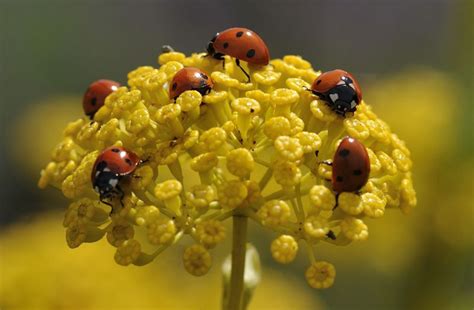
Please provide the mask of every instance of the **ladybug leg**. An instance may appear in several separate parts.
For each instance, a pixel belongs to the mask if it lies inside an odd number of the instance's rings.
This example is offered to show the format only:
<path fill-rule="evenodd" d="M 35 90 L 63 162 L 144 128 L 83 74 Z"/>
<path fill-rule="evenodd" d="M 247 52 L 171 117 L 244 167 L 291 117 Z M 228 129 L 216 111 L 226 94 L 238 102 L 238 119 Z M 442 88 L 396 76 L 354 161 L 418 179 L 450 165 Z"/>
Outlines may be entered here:
<path fill-rule="evenodd" d="M 338 200 L 340 193 L 336 193 L 335 199 L 336 197 L 336 203 L 334 207 L 333 208 L 334 211 L 338 206 Z"/>
<path fill-rule="evenodd" d="M 240 60 L 236 58 L 235 60 L 236 64 L 246 76 L 247 78 L 247 83 L 250 83 L 251 79 L 250 81 L 250 77 L 248 73 L 242 68 L 240 64 Z"/>
<path fill-rule="evenodd" d="M 120 201 L 119 199 L 122 209 L 124 206 L 123 200 L 125 195 L 125 193 L 124 192 L 118 184 L 116 187 L 117 194 L 118 193 L 120 196 Z"/>
<path fill-rule="evenodd" d="M 329 231 L 326 235 L 329 239 L 334 240 L 336 240 L 336 236 L 332 230 L 329 230 Z"/>
<path fill-rule="evenodd" d="M 324 165 L 332 166 L 333 164 L 331 161 L 327 160 L 323 161 L 322 160 L 321 164 L 326 164 Z"/>

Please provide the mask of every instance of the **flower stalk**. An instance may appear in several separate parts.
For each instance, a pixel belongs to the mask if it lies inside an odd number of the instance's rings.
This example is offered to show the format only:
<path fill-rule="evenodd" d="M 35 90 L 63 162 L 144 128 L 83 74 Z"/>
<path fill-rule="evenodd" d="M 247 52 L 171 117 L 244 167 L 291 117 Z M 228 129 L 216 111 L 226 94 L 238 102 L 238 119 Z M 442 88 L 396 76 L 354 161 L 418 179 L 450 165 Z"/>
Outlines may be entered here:
<path fill-rule="evenodd" d="M 233 226 L 232 257 L 232 263 L 231 274 L 229 305 L 227 305 L 227 310 L 242 310 L 242 305 L 244 285 L 245 256 L 246 252 L 247 224 L 248 220 L 247 216 L 236 214 L 233 217 Z"/>

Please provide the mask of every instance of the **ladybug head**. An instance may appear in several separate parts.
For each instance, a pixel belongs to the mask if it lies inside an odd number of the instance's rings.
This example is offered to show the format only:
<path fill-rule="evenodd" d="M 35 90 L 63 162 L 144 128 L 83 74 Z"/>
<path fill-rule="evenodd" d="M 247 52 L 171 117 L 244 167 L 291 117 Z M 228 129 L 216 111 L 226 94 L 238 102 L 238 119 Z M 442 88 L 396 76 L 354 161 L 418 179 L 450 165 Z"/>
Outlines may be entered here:
<path fill-rule="evenodd" d="M 219 34 L 218 32 L 210 41 L 208 44 L 207 49 L 207 54 L 211 56 L 215 54 L 214 43 L 216 41 L 217 37 Z"/>

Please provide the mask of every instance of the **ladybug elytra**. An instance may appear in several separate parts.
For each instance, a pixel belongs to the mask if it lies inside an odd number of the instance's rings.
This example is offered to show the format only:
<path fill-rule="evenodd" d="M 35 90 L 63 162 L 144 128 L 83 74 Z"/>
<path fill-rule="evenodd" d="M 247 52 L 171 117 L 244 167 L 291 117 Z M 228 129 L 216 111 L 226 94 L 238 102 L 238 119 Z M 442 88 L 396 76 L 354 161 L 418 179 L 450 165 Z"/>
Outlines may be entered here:
<path fill-rule="evenodd" d="M 207 49 L 207 53 L 214 58 L 220 60 L 224 60 L 223 56 L 228 55 L 235 58 L 237 66 L 241 69 L 250 82 L 250 75 L 240 66 L 240 60 L 242 60 L 252 64 L 265 66 L 264 65 L 268 65 L 270 57 L 268 49 L 265 43 L 258 34 L 249 29 L 236 27 L 228 29 L 216 34 L 209 43 Z"/>
<path fill-rule="evenodd" d="M 367 183 L 370 171 L 370 162 L 367 150 L 363 144 L 356 139 L 349 137 L 343 138 L 338 147 L 334 156 L 332 164 L 332 179 L 331 181 L 333 189 L 336 193 L 347 192 L 355 192 L 359 190 Z"/>
<path fill-rule="evenodd" d="M 191 67 L 185 67 L 178 71 L 172 79 L 170 88 L 169 93 L 171 99 L 176 99 L 179 95 L 185 91 L 190 90 L 195 90 L 199 92 L 203 96 L 209 93 L 213 86 L 213 83 L 211 79 L 206 73 L 201 70 L 197 68 Z"/>
<path fill-rule="evenodd" d="M 106 97 L 113 92 L 117 90 L 121 85 L 117 82 L 110 80 L 101 79 L 90 84 L 83 97 L 83 109 L 86 115 L 92 119 L 97 111 L 104 105 Z"/>

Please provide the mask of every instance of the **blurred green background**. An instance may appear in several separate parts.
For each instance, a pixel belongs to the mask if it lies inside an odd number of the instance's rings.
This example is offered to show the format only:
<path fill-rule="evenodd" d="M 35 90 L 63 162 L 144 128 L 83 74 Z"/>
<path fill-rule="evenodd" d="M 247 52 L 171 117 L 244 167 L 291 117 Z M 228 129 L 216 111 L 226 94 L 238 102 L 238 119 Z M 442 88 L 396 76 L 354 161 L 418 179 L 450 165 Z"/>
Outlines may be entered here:
<path fill-rule="evenodd" d="M 334 288 L 316 292 L 304 282 L 306 260 L 301 257 L 290 266 L 279 266 L 272 262 L 268 248 L 272 237 L 253 227 L 251 240 L 260 250 L 264 268 L 264 286 L 257 292 L 255 309 L 308 309 L 474 309 L 474 267 L 474 164 L 473 153 L 474 1 L 435 0 L 215 1 L 152 1 L 0 0 L 0 149 L 1 177 L 0 232 L 0 308 L 107 308 L 111 306 L 126 308 L 165 308 L 208 309 L 204 300 L 219 300 L 219 264 L 228 246 L 216 257 L 213 272 L 208 278 L 195 279 L 183 274 L 178 256 L 182 247 L 148 268 L 125 268 L 114 266 L 112 254 L 96 243 L 71 252 L 66 246 L 61 225 L 61 212 L 68 203 L 56 189 L 41 191 L 35 187 L 40 169 L 47 163 L 50 151 L 60 138 L 62 127 L 81 116 L 81 96 L 89 83 L 100 78 L 109 78 L 124 83 L 128 72 L 141 65 L 155 65 L 161 45 L 168 44 L 185 53 L 203 51 L 209 39 L 217 32 L 232 26 L 243 26 L 253 29 L 265 39 L 273 59 L 288 54 L 299 54 L 321 70 L 343 68 L 357 76 L 363 88 L 365 100 L 409 146 L 413 153 L 415 189 L 418 193 L 418 207 L 407 217 L 396 211 L 389 212 L 381 219 L 369 222 L 370 239 L 341 249 L 330 246 L 318 247 L 318 256 L 334 263 L 338 274 Z M 196 304 L 180 304 L 178 300 L 185 295 Z M 179 275 L 162 271 L 168 268 L 180 269 Z M 122 286 L 109 283 L 123 283 L 126 294 L 119 293 Z M 217 302 L 207 306 L 217 308 Z"/>

